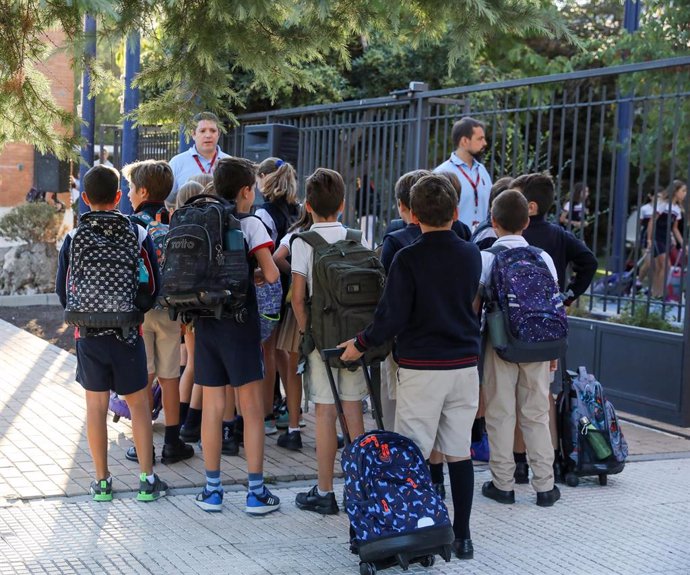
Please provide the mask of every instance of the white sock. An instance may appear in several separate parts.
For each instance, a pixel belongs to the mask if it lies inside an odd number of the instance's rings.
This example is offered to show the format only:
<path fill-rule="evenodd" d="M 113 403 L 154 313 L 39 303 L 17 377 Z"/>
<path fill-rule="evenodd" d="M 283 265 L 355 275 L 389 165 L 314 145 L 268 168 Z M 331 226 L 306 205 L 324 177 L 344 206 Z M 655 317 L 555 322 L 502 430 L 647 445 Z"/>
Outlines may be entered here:
<path fill-rule="evenodd" d="M 297 428 L 288 427 L 288 433 L 291 433 L 296 431 L 300 431 L 299 425 Z"/>
<path fill-rule="evenodd" d="M 317 488 L 317 489 L 319 496 L 324 497 L 331 493 L 333 493 L 333 491 L 323 491 Z"/>

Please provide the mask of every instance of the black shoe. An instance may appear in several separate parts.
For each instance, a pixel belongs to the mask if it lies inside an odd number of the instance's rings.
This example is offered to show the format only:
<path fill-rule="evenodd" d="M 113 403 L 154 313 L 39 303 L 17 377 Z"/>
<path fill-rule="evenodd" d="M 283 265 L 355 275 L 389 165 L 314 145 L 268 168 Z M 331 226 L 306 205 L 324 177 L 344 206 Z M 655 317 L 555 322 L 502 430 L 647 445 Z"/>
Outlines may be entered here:
<path fill-rule="evenodd" d="M 138 458 L 135 446 L 132 446 L 126 450 L 125 457 L 126 459 L 138 463 Z M 152 465 L 155 465 L 155 446 L 152 449 Z"/>
<path fill-rule="evenodd" d="M 529 484 L 529 468 L 528 463 L 524 462 L 517 462 L 514 473 L 514 479 L 516 484 Z"/>
<path fill-rule="evenodd" d="M 233 433 L 235 442 L 239 446 L 243 446 L 244 442 L 244 422 L 242 418 L 237 418 L 234 420 Z"/>
<path fill-rule="evenodd" d="M 537 505 L 543 507 L 548 507 L 552 506 L 559 500 L 561 496 L 560 491 L 557 486 L 554 485 L 553 489 L 549 491 L 537 493 Z"/>
<path fill-rule="evenodd" d="M 473 559 L 473 544 L 471 539 L 455 539 L 452 544 L 453 551 L 458 559 L 465 560 Z"/>
<path fill-rule="evenodd" d="M 314 511 L 321 514 L 328 515 L 337 514 L 339 510 L 334 493 L 332 491 L 325 496 L 318 495 L 318 486 L 314 486 L 310 491 L 297 494 L 295 501 L 296 506 L 300 509 L 305 510 Z"/>
<path fill-rule="evenodd" d="M 446 492 L 444 483 L 433 483 L 433 488 L 437 495 L 443 500 L 445 500 L 446 496 Z"/>
<path fill-rule="evenodd" d="M 287 431 L 279 436 L 277 440 L 277 445 L 284 448 L 295 451 L 299 450 L 303 447 L 301 438 L 301 434 L 299 430 L 291 432 Z"/>
<path fill-rule="evenodd" d="M 181 425 L 180 432 L 179 436 L 182 441 L 186 443 L 197 443 L 200 439 L 200 431 L 201 427 L 200 425 L 192 427 L 189 427 L 185 425 Z"/>
<path fill-rule="evenodd" d="M 345 444 L 345 440 L 343 435 L 339 433 L 337 435 L 337 448 L 339 449 L 343 448 Z"/>
<path fill-rule="evenodd" d="M 176 443 L 172 444 L 164 444 L 161 457 L 161 463 L 166 464 L 172 464 L 193 457 L 194 453 L 194 449 L 193 446 L 185 443 L 180 440 Z"/>
<path fill-rule="evenodd" d="M 495 487 L 492 481 L 488 481 L 483 484 L 482 489 L 482 495 L 500 503 L 507 504 L 511 504 L 515 503 L 515 494 L 513 490 L 509 491 L 501 490 Z"/>
<path fill-rule="evenodd" d="M 554 482 L 557 483 L 564 483 L 564 479 L 562 467 L 560 463 L 558 462 L 554 462 L 553 466 L 554 478 Z"/>
<path fill-rule="evenodd" d="M 239 445 L 235 438 L 234 432 L 232 427 L 224 426 L 223 431 L 222 447 L 221 451 L 222 455 L 235 456 L 239 455 Z"/>

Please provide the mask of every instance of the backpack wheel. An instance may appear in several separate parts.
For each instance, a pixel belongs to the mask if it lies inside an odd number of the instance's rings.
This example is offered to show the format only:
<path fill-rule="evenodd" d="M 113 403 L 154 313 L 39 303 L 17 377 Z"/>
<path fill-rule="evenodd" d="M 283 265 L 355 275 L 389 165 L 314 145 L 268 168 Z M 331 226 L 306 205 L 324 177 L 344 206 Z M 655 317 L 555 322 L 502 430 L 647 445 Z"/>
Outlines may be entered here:
<path fill-rule="evenodd" d="M 606 486 L 608 482 L 608 478 L 607 474 L 599 474 L 598 478 L 600 486 Z"/>
<path fill-rule="evenodd" d="M 407 557 L 400 553 L 398 553 L 395 557 L 395 558 L 397 562 L 404 571 L 406 571 L 409 567 L 409 561 Z"/>
<path fill-rule="evenodd" d="M 372 563 L 360 562 L 359 566 L 360 570 L 360 575 L 375 575 L 377 571 L 376 566 Z"/>
<path fill-rule="evenodd" d="M 577 487 L 579 484 L 579 479 L 575 473 L 570 472 L 565 474 L 565 481 L 568 486 L 573 487 Z"/>
<path fill-rule="evenodd" d="M 433 555 L 428 555 L 423 557 L 420 561 L 421 566 L 427 568 L 428 568 L 432 567 L 435 563 L 435 556 Z"/>

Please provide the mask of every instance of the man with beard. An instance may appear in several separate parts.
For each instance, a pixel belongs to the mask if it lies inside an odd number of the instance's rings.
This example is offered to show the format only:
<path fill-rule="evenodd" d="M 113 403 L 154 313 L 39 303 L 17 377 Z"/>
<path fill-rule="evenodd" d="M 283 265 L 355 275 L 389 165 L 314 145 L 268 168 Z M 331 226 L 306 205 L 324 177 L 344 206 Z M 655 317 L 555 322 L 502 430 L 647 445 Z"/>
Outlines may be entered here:
<path fill-rule="evenodd" d="M 455 174 L 460 182 L 462 189 L 458 203 L 459 219 L 473 230 L 478 224 L 486 219 L 489 207 L 489 198 L 492 182 L 487 170 L 480 161 L 483 153 L 487 146 L 485 135 L 485 128 L 483 123 L 470 117 L 464 117 L 454 124 L 451 133 L 452 142 L 455 149 L 448 160 L 437 167 L 433 172 L 440 173 L 447 172 Z"/>

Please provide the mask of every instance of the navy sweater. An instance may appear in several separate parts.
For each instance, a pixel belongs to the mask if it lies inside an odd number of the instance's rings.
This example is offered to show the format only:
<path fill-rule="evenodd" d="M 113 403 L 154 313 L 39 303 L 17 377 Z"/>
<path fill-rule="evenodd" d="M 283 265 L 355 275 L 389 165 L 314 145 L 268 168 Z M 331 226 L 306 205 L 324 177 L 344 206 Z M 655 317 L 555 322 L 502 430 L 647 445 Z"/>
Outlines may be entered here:
<path fill-rule="evenodd" d="M 478 315 L 473 312 L 472 304 L 478 290 L 482 264 L 480 252 L 476 246 L 459 238 L 455 232 L 450 230 L 425 233 L 419 239 L 396 254 L 391 265 L 384 293 L 377 307 L 373 322 L 357 336 L 358 346 L 363 349 L 369 346 L 378 346 L 396 336 L 396 354 L 399 367 L 424 370 L 447 370 L 475 366 L 478 359 L 480 339 Z"/>
<path fill-rule="evenodd" d="M 596 272 L 598 263 L 596 257 L 582 241 L 578 239 L 570 232 L 565 230 L 558 225 L 547 222 L 543 216 L 531 216 L 528 228 L 524 230 L 522 235 L 530 245 L 540 248 L 547 252 L 552 258 L 558 274 L 559 287 L 564 294 L 571 289 L 574 298 L 578 297 L 586 291 Z M 566 269 L 569 263 L 572 263 L 572 274 L 566 288 Z"/>

